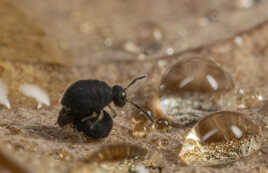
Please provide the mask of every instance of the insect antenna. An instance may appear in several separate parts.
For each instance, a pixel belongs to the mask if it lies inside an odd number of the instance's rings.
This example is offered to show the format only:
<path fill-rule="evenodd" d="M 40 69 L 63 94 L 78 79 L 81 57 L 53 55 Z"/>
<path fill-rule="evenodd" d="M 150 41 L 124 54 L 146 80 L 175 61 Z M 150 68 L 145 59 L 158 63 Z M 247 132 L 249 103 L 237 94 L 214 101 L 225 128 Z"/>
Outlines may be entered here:
<path fill-rule="evenodd" d="M 126 101 L 131 104 L 135 107 L 143 112 L 151 122 L 155 122 L 154 121 L 151 115 L 147 114 L 149 113 L 147 112 L 138 105 L 133 102 L 129 100 Z M 143 79 L 147 77 L 147 75 L 143 75 L 143 76 L 136 77 L 135 79 L 131 81 L 125 89 L 124 89 L 125 91 L 137 81 Z"/>
<path fill-rule="evenodd" d="M 147 77 L 147 75 L 145 75 L 137 77 L 128 84 L 128 86 L 124 89 L 125 91 L 137 81 Z"/>
<path fill-rule="evenodd" d="M 149 113 L 147 112 L 142 108 L 138 105 L 131 101 L 128 100 L 126 101 L 134 106 L 138 109 L 142 111 L 152 123 L 154 122 L 153 118 L 150 114 L 149 116 Z"/>

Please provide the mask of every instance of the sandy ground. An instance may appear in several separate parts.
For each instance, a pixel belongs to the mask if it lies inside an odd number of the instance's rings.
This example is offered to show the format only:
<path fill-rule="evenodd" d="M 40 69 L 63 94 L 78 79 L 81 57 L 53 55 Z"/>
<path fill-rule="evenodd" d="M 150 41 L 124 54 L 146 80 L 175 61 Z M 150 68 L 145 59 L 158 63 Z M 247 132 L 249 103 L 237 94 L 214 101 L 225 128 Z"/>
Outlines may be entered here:
<path fill-rule="evenodd" d="M 8 85 L 11 110 L 1 105 L 0 116 L 0 147 L 2 152 L 29 172 L 71 172 L 75 173 L 84 172 L 131 172 L 131 166 L 140 165 L 162 167 L 164 173 L 225 172 L 268 173 L 268 167 L 267 126 L 268 122 L 266 105 L 268 98 L 267 81 L 268 47 L 268 10 L 268 1 L 251 1 L 256 3 L 249 7 L 239 1 L 221 1 L 206 0 L 201 2 L 196 0 L 190 1 L 185 0 L 177 1 L 129 1 L 113 0 L 108 2 L 80 0 L 75 1 L 57 0 L 38 1 L 34 0 L 0 0 L 0 65 L 5 70 L 0 73 L 2 80 Z M 145 138 L 137 138 L 130 135 L 134 128 L 133 117 L 138 117 L 132 106 L 127 106 L 121 109 L 116 109 L 118 115 L 114 120 L 114 127 L 109 137 L 101 140 L 86 140 L 77 133 L 60 129 L 55 123 L 61 106 L 59 101 L 65 89 L 70 83 L 79 79 L 93 78 L 105 81 L 110 85 L 119 84 L 124 86 L 137 75 L 148 74 L 148 78 L 128 91 L 129 97 L 143 105 L 151 99 L 159 85 L 160 76 L 181 57 L 190 57 L 196 55 L 210 57 L 220 64 L 223 69 L 230 73 L 235 83 L 236 89 L 242 89 L 246 92 L 241 99 L 247 108 L 238 111 L 247 113 L 249 118 L 263 127 L 265 137 L 262 149 L 255 154 L 231 164 L 215 167 L 198 167 L 186 166 L 178 160 L 177 155 L 185 134 L 191 127 L 177 128 L 171 128 L 167 130 L 151 130 Z M 129 143 L 137 145 L 148 150 L 144 158 L 128 159 L 122 159 L 117 162 L 101 164 L 86 164 L 81 161 L 95 151 L 103 146 L 120 143 Z M 50 107 L 45 106 L 38 110 L 36 101 L 21 94 L 18 88 L 25 82 L 37 85 L 47 91 L 52 103 Z M 263 100 L 257 100 L 258 96 L 262 96 Z M 158 172 L 152 168 L 149 172 Z"/>

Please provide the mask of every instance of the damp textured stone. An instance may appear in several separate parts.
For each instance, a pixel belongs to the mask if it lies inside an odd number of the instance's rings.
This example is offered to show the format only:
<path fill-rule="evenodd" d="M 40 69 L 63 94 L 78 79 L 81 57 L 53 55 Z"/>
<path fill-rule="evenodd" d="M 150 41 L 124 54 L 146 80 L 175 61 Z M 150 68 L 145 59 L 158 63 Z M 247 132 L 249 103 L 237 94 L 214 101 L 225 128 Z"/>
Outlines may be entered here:
<path fill-rule="evenodd" d="M 224 111 L 211 114 L 198 122 L 185 136 L 185 140 L 181 149 L 178 156 L 183 162 L 189 165 L 196 166 L 211 166 L 216 165 L 225 164 L 236 161 L 241 158 L 249 155 L 255 152 L 260 149 L 263 138 L 262 131 L 260 127 L 249 120 L 245 117 L 246 115 L 240 113 L 234 112 Z"/>
<path fill-rule="evenodd" d="M 227 105 L 232 103 L 229 98 L 226 101 L 221 97 L 233 90 L 234 86 L 232 79 L 221 67 L 212 60 L 207 58 L 195 57 L 190 58 L 185 58 L 180 60 L 167 71 L 162 77 L 158 94 L 152 102 L 153 109 L 157 116 L 168 119 L 177 124 L 182 125 L 186 125 L 197 121 L 211 112 L 218 110 L 220 105 Z"/>

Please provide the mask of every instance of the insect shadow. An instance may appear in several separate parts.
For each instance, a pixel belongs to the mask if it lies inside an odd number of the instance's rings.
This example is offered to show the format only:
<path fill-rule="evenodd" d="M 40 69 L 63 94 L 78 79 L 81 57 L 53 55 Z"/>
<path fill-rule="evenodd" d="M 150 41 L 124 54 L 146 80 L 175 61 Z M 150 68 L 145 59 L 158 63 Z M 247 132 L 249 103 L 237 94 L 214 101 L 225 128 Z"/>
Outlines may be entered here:
<path fill-rule="evenodd" d="M 34 125 L 30 126 L 26 126 L 22 128 L 27 131 L 33 138 L 41 138 L 47 140 L 53 141 L 61 143 L 96 143 L 100 141 L 101 141 L 101 139 L 99 140 L 87 138 L 81 134 L 70 129 L 66 130 L 59 127 L 54 126 L 40 125 Z"/>

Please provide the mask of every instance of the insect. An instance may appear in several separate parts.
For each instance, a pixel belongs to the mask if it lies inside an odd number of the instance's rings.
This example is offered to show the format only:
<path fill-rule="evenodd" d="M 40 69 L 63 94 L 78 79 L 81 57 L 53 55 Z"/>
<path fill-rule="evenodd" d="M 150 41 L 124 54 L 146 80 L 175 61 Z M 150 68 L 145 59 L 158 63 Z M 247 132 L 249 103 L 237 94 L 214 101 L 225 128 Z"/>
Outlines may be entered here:
<path fill-rule="evenodd" d="M 104 110 L 100 113 L 104 115 L 98 115 L 103 117 L 99 120 L 98 121 L 98 117 L 91 118 L 83 121 L 79 120 L 75 121 L 74 125 L 75 124 L 78 131 L 82 131 L 85 135 L 94 138 L 103 138 L 109 135 L 110 130 L 111 131 L 113 124 L 113 120 L 105 110 Z"/>
<path fill-rule="evenodd" d="M 141 111 L 153 122 L 153 118 L 144 110 L 139 106 L 131 101 L 127 99 L 127 95 L 126 90 L 131 86 L 137 81 L 142 79 L 146 77 L 146 75 L 142 76 L 138 77 L 131 81 L 126 88 L 124 88 L 118 85 L 114 85 L 112 88 L 102 81 L 96 80 L 80 80 L 72 84 L 66 91 L 61 101 L 61 103 L 63 106 L 60 112 L 57 120 L 57 124 L 62 127 L 68 124 L 72 124 L 80 131 L 84 132 L 88 136 L 94 138 L 102 138 L 108 136 L 113 124 L 110 116 L 104 109 L 106 106 L 109 107 L 114 114 L 115 118 L 116 114 L 110 104 L 113 102 L 115 106 L 120 107 L 124 107 L 127 102 L 131 104 Z"/>

